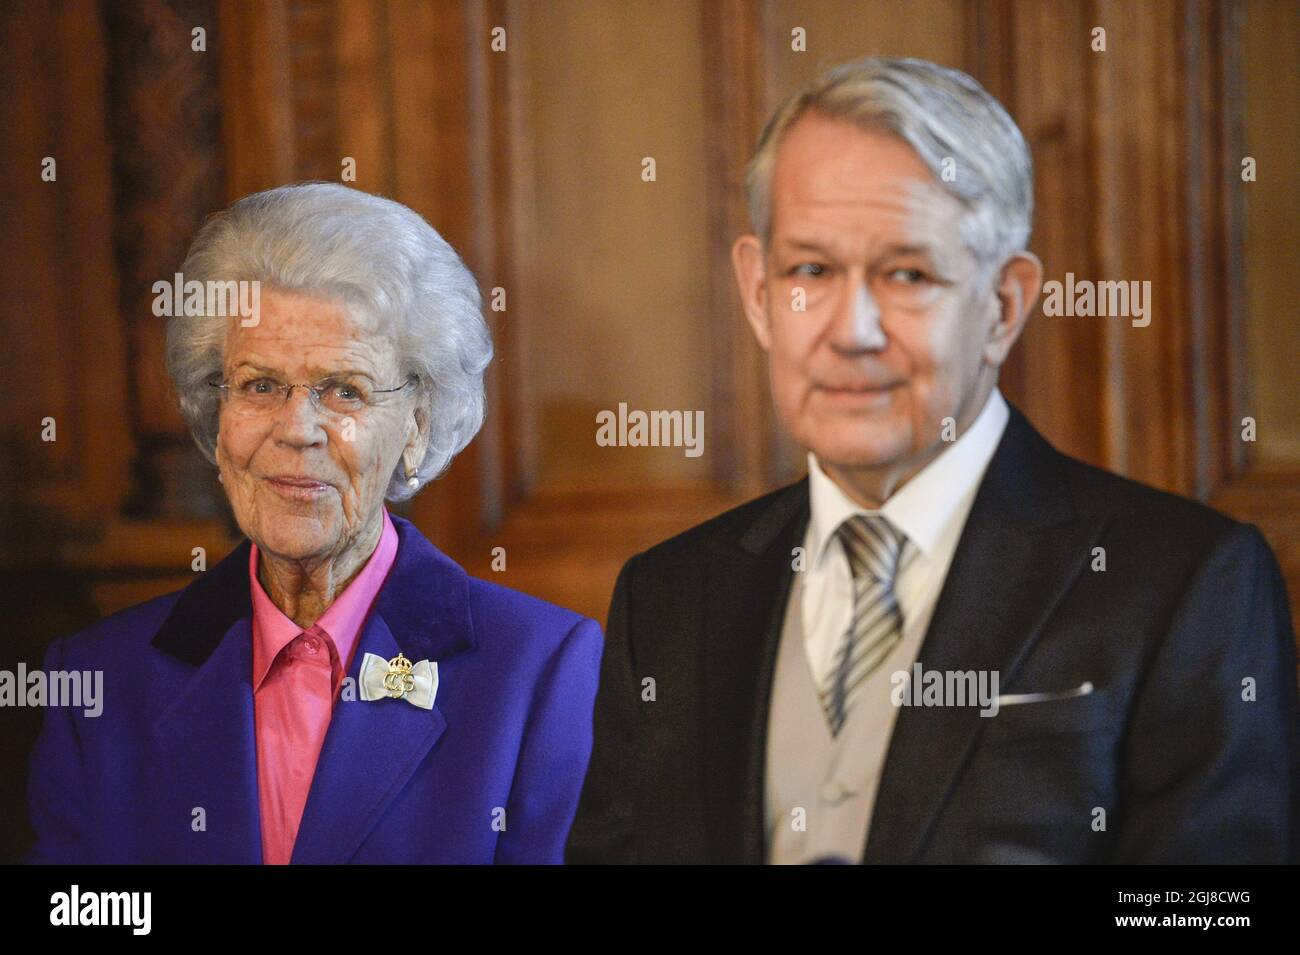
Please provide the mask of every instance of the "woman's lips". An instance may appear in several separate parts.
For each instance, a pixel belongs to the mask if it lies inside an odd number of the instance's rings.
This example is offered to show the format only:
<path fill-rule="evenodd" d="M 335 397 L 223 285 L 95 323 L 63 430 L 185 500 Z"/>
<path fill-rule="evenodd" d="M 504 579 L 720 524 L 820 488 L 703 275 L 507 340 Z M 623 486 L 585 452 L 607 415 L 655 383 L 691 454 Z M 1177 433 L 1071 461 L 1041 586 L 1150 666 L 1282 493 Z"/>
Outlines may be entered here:
<path fill-rule="evenodd" d="M 280 495 L 291 500 L 300 501 L 312 501 L 329 490 L 331 485 L 311 479 L 284 476 L 266 477 L 267 483 Z"/>

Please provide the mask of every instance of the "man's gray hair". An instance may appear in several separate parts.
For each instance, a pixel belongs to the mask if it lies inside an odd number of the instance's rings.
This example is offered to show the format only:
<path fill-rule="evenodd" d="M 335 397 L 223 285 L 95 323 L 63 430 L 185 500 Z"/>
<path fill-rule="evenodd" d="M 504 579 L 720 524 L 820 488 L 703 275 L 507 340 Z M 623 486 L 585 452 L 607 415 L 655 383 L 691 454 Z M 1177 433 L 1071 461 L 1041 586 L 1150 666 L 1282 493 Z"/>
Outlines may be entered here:
<path fill-rule="evenodd" d="M 1025 248 L 1030 234 L 1033 202 L 1033 162 L 1020 130 L 1000 104 L 967 74 L 923 60 L 867 58 L 833 67 L 787 98 L 766 124 L 746 173 L 746 197 L 752 227 L 767 248 L 771 241 L 771 185 L 778 145 L 794 122 L 810 111 L 851 122 L 861 128 L 896 135 L 915 150 L 943 188 L 962 202 L 967 210 L 962 223 L 962 238 L 984 269 Z M 944 159 L 950 159 L 953 175 L 944 177 Z"/>
<path fill-rule="evenodd" d="M 418 398 L 429 422 L 429 446 L 418 468 L 419 487 L 438 476 L 479 431 L 485 416 L 484 372 L 493 355 L 492 340 L 481 310 L 481 297 L 475 278 L 451 246 L 416 212 L 394 201 L 333 183 L 313 182 L 275 188 L 244 197 L 206 221 L 193 242 L 181 270 L 184 282 L 258 281 L 265 286 L 324 297 L 381 320 L 382 333 L 393 336 L 403 376 L 419 376 Z M 233 322 L 181 316 L 168 319 L 165 360 L 185 419 L 200 450 L 215 465 L 220 392 L 208 382 L 222 375 L 226 337 Z M 385 496 L 394 501 L 408 499 L 420 489 L 409 487 L 398 461 Z M 401 382 L 381 382 L 382 388 Z"/>

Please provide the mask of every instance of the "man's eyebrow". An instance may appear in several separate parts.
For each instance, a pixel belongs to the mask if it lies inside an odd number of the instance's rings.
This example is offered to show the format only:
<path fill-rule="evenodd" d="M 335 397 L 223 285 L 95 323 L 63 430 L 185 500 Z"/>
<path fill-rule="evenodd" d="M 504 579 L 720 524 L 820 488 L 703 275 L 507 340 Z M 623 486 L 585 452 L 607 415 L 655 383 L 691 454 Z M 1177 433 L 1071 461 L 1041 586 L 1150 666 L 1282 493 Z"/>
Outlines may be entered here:
<path fill-rule="evenodd" d="M 885 247 L 879 252 L 881 257 L 897 255 L 916 255 L 930 257 L 935 257 L 936 253 L 935 247 L 928 243 L 920 243 L 916 244 L 892 244 Z"/>
<path fill-rule="evenodd" d="M 798 238 L 784 238 L 775 243 L 778 247 L 791 249 L 797 251 L 812 251 L 830 255 L 829 249 L 824 245 L 814 240 Z"/>
<path fill-rule="evenodd" d="M 916 255 L 934 259 L 939 257 L 935 246 L 929 243 L 891 243 L 873 251 L 873 258 L 878 259 L 903 255 Z M 793 237 L 778 240 L 776 247 L 782 250 L 797 251 L 810 251 L 829 256 L 835 255 L 830 248 L 816 240 Z"/>

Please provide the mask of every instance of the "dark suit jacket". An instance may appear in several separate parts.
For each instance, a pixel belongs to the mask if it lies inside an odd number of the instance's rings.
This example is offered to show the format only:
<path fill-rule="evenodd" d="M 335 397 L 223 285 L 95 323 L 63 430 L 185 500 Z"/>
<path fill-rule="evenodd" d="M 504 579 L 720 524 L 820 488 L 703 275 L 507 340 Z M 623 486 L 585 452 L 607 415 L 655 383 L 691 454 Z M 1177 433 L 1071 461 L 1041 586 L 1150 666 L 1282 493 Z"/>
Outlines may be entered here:
<path fill-rule="evenodd" d="M 865 862 L 1280 862 L 1294 857 L 1300 784 L 1295 654 L 1287 597 L 1276 560 L 1258 530 L 1191 501 L 1130 481 L 1059 453 L 1015 409 L 980 485 L 919 655 L 925 670 L 998 670 L 1001 694 L 1061 691 L 1092 681 L 1090 695 L 1009 706 L 987 719 L 974 707 L 901 707 L 887 754 L 863 857 Z M 792 548 L 801 545 L 810 510 L 807 479 L 719 516 L 628 560 L 614 590 L 596 706 L 593 756 L 566 852 L 566 862 L 760 863 L 765 859 L 763 802 L 768 709 L 783 613 L 792 578 Z M 655 700 L 642 702 L 644 679 L 654 678 Z M 1092 569 L 1096 547 L 1105 549 L 1105 571 Z M 1095 808 L 1105 809 L 1105 831 L 1094 831 Z M 1254 701 L 1243 700 L 1243 680 L 1254 687 Z"/>

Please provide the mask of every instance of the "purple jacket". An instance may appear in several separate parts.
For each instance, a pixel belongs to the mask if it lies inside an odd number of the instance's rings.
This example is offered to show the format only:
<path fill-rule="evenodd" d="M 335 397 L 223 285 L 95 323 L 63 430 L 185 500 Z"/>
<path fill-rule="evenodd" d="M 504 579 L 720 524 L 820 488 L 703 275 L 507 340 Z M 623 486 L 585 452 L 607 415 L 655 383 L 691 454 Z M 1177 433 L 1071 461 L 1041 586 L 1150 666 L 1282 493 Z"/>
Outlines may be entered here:
<path fill-rule="evenodd" d="M 439 684 L 432 710 L 402 700 L 338 699 L 312 782 L 292 858 L 293 863 L 560 863 L 589 760 L 603 635 L 597 622 L 521 593 L 469 576 L 406 520 L 392 516 L 399 538 L 398 554 L 359 639 L 349 673 L 355 686 L 364 652 L 438 662 Z M 95 718 L 74 707 L 49 707 L 30 762 L 29 805 L 37 840 L 26 861 L 44 863 L 260 863 L 261 855 L 251 675 L 251 606 L 247 569 L 250 543 L 246 540 L 222 561 L 181 591 L 129 608 L 49 646 L 44 670 L 103 670 L 102 712 Z"/>

